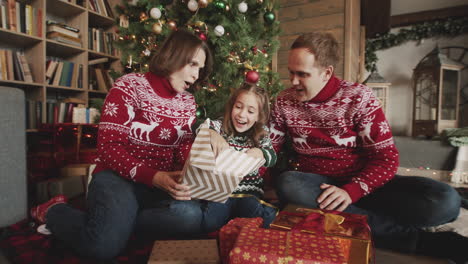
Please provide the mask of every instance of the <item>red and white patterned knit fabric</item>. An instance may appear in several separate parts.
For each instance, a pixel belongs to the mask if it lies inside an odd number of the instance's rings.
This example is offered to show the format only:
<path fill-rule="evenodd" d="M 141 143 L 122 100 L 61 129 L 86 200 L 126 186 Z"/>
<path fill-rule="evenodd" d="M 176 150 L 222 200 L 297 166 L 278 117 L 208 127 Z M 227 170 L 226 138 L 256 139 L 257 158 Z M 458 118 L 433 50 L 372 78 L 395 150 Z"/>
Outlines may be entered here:
<path fill-rule="evenodd" d="M 129 74 L 122 77 L 117 80 L 107 96 L 103 107 L 99 126 L 97 166 L 94 173 L 107 169 L 111 169 L 123 177 L 152 186 L 152 178 L 157 171 L 172 171 L 180 169 L 188 155 L 193 139 L 191 127 L 195 120 L 196 105 L 193 95 L 187 92 L 176 93 L 167 80 L 151 73 L 144 74 Z"/>
<path fill-rule="evenodd" d="M 270 134 L 275 151 L 279 151 L 285 140 L 285 135 L 289 134 L 294 149 L 298 155 L 298 171 L 309 172 L 336 178 L 342 182 L 341 188 L 347 191 L 353 202 L 358 200 L 389 181 L 393 178 L 398 166 L 398 152 L 394 144 L 392 134 L 379 102 L 374 96 L 371 89 L 363 85 L 340 80 L 333 76 L 325 87 L 321 90 L 317 96 L 306 102 L 296 101 L 294 88 L 285 89 L 278 97 L 273 108 L 270 124 Z"/>

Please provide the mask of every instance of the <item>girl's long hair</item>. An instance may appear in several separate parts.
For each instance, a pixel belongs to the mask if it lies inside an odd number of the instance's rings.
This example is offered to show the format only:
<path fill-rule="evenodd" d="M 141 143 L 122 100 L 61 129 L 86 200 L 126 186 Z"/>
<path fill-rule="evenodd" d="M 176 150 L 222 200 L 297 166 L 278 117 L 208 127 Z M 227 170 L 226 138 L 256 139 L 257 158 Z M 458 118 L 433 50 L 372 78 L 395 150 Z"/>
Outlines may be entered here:
<path fill-rule="evenodd" d="M 267 132 L 264 128 L 268 121 L 270 113 L 269 97 L 266 90 L 260 87 L 255 84 L 248 83 L 244 83 L 241 87 L 235 90 L 228 101 L 225 107 L 224 117 L 222 127 L 223 130 L 227 135 L 232 136 L 237 133 L 233 125 L 231 115 L 232 110 L 237 99 L 240 94 L 246 92 L 251 92 L 255 94 L 259 105 L 259 117 L 257 122 L 246 132 L 253 142 L 255 147 L 260 147 L 260 141 L 262 137 L 267 136 Z"/>

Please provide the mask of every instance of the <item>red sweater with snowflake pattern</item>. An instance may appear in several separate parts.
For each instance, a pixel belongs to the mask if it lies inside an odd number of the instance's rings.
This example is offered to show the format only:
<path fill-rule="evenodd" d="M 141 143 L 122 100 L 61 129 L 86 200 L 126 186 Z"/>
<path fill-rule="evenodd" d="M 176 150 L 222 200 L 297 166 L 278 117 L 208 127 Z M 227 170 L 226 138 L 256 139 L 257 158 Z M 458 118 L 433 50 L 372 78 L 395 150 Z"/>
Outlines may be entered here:
<path fill-rule="evenodd" d="M 195 120 L 196 105 L 193 95 L 187 92 L 177 93 L 166 79 L 150 73 L 144 74 L 128 74 L 118 79 L 110 90 L 103 105 L 99 127 L 97 152 L 98 150 L 97 166 L 93 173 L 108 169 L 114 171 L 125 178 L 151 186 L 153 177 L 157 171 L 172 171 L 181 169 L 193 142 L 193 135 L 191 127 Z"/>
<path fill-rule="evenodd" d="M 293 87 L 285 90 L 278 96 L 273 108 L 270 124 L 270 135 L 275 151 L 279 151 L 285 140 L 286 133 L 290 136 L 293 148 L 297 154 L 297 167 L 298 171 L 314 173 L 338 179 L 341 188 L 347 191 L 353 202 L 368 194 L 389 181 L 394 177 L 398 166 L 398 152 L 394 144 L 392 134 L 379 102 L 374 96 L 371 89 L 363 85 L 341 80 L 333 76 L 322 90 L 313 98 L 306 102 L 301 102 L 295 99 L 295 91 Z"/>

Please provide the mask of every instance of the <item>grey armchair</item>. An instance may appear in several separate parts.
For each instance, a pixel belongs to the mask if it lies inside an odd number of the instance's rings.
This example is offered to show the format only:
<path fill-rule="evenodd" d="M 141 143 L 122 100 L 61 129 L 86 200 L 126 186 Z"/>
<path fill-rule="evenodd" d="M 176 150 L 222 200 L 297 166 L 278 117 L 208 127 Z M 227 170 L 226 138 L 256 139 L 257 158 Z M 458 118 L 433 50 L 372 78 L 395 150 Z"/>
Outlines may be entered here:
<path fill-rule="evenodd" d="M 26 142 L 25 119 L 25 96 L 23 90 L 16 88 L 4 87 L 0 87 L 0 228 L 13 224 L 27 217 L 27 189 L 26 166 Z M 0 263 L 8 263 L 0 251 Z"/>

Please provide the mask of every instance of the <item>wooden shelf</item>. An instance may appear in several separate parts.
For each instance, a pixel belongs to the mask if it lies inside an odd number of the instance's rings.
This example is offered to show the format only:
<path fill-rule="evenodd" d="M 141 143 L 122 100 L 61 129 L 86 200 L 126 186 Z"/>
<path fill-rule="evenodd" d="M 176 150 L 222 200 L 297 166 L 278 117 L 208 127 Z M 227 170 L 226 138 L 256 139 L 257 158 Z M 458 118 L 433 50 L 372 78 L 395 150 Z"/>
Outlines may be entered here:
<path fill-rule="evenodd" d="M 72 17 L 86 12 L 85 8 L 75 4 L 60 0 L 47 0 L 47 10 L 48 14 L 51 14 L 55 16 L 66 17 Z"/>
<path fill-rule="evenodd" d="M 89 10 L 89 27 L 100 27 L 107 28 L 111 27 L 115 24 L 115 20 L 113 18 L 107 17 L 93 11 Z"/>
<path fill-rule="evenodd" d="M 47 52 L 48 56 L 63 57 L 67 57 L 81 53 L 85 51 L 83 48 L 67 44 L 62 43 L 52 40 L 48 39 L 46 49 L 47 47 Z"/>
<path fill-rule="evenodd" d="M 32 36 L 24 33 L 19 32 L 15 32 L 10 30 L 0 28 L 0 43 L 1 43 L 8 46 L 12 46 L 12 48 L 26 48 L 41 42 L 43 39 L 36 36 Z"/>
<path fill-rule="evenodd" d="M 106 32 L 112 32 L 115 22 L 113 18 L 107 17 L 90 10 L 88 1 L 83 1 L 83 7 L 66 0 L 31 0 L 25 1 L 15 0 L 27 4 L 37 11 L 41 10 L 42 21 L 33 21 L 37 25 L 41 25 L 42 32 L 40 37 L 6 29 L 0 27 L 0 49 L 9 50 L 13 52 L 20 51 L 26 59 L 32 75 L 34 82 L 27 82 L 15 80 L 7 80 L 4 76 L 0 82 L 0 86 L 4 86 L 20 88 L 25 92 L 27 103 L 27 109 L 33 109 L 39 113 L 34 122 L 28 124 L 31 129 L 25 130 L 29 133 L 37 133 L 36 124 L 47 122 L 47 116 L 51 114 L 48 110 L 50 101 L 59 103 L 68 98 L 77 99 L 88 107 L 90 98 L 104 98 L 108 92 L 89 90 L 89 71 L 88 60 L 102 58 L 108 58 L 108 62 L 103 65 L 104 69 L 115 68 L 120 69 L 119 57 L 88 49 L 88 28 L 99 28 Z M 51 85 L 46 77 L 47 63 L 50 59 L 65 62 L 63 68 L 72 69 L 78 69 L 82 77 L 82 88 L 77 88 L 77 83 L 71 84 L 72 87 L 60 85 Z M 79 29 L 81 47 L 47 39 L 47 19 Z M 59 75 L 63 85 L 63 78 L 71 78 L 77 72 L 70 70 L 66 76 Z M 116 5 L 118 0 L 109 0 L 110 7 Z M 28 112 L 29 116 L 34 115 L 32 112 Z M 11 78 L 11 70 L 7 75 Z M 13 76 L 17 74 L 13 71 Z"/>

